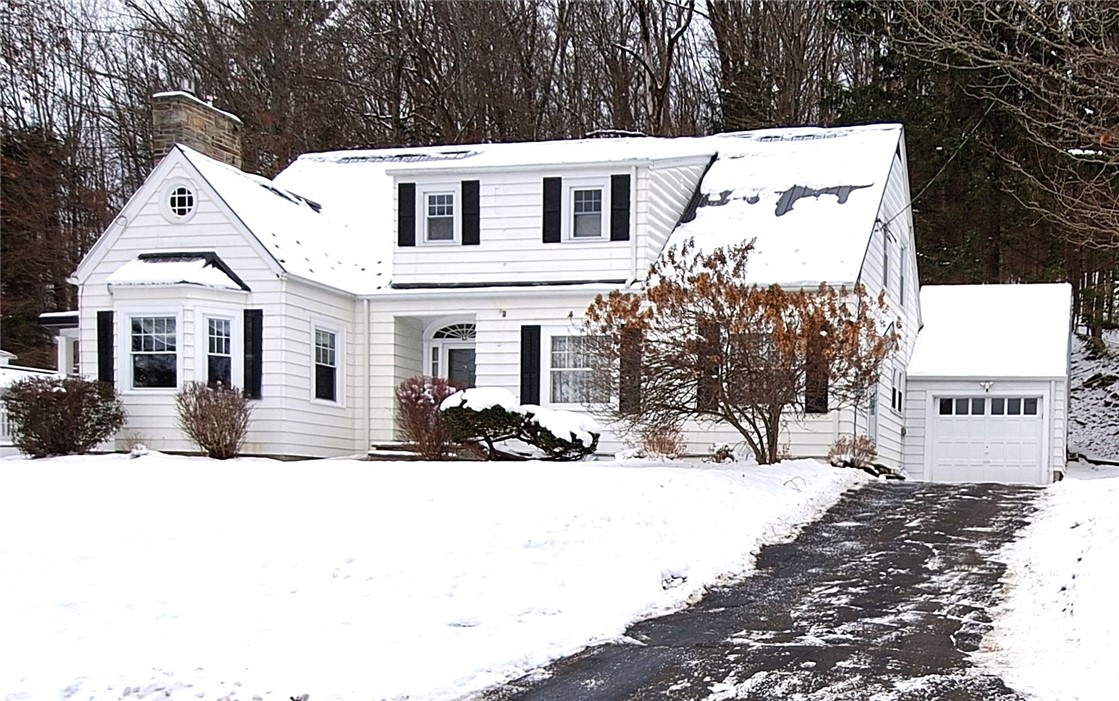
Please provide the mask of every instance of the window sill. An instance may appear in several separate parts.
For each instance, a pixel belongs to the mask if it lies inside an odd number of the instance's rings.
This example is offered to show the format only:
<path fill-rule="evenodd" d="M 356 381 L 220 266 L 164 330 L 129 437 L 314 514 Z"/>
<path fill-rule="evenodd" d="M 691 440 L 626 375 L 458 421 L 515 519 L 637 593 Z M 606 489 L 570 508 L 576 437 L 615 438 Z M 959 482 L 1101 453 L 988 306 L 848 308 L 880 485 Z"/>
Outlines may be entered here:
<path fill-rule="evenodd" d="M 321 406 L 340 409 L 344 409 L 346 407 L 343 403 L 336 401 L 313 398 L 309 400 L 312 405 Z"/>

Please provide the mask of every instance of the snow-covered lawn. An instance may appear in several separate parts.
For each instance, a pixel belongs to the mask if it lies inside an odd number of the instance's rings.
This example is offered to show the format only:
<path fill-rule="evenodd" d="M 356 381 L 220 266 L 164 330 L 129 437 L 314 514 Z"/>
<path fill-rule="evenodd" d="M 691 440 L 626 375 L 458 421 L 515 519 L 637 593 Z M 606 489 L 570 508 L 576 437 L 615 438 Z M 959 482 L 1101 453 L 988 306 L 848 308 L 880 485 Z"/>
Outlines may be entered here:
<path fill-rule="evenodd" d="M 619 636 L 633 620 L 680 607 L 726 575 L 749 571 L 760 544 L 788 538 L 866 476 L 804 460 L 777 466 L 671 467 L 580 464 L 374 463 L 343 460 L 290 463 L 246 459 L 228 463 L 153 454 L 132 460 L 120 455 L 0 463 L 0 699 L 280 699 L 309 694 L 311 699 L 451 699 L 510 678 L 596 641 Z"/>
<path fill-rule="evenodd" d="M 1115 656 L 1119 626 L 1119 468 L 1082 465 L 1071 465 L 1067 479 L 1048 488 L 1036 517 L 1022 533 L 1022 538 L 1006 547 L 1000 554 L 1009 565 L 1005 580 L 1009 586 L 1008 598 L 996 613 L 994 631 L 983 640 L 986 652 L 979 657 L 1018 691 L 1030 693 L 1039 701 L 1097 701 L 1116 697 L 1119 680 L 1119 663 Z"/>

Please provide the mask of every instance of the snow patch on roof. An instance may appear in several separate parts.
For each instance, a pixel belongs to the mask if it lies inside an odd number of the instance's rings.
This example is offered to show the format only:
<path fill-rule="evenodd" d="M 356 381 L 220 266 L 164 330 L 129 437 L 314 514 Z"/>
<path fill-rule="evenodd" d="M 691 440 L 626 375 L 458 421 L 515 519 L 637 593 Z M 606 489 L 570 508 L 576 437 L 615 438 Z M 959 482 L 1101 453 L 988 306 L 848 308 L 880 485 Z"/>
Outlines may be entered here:
<path fill-rule="evenodd" d="M 379 256 L 370 242 L 374 237 L 371 224 L 365 228 L 356 227 L 343 209 L 296 192 L 277 181 L 246 173 L 181 145 L 177 146 L 285 271 L 299 277 L 353 294 L 365 294 L 381 288 L 387 283 L 388 258 Z M 367 221 L 376 219 L 367 210 Z M 382 232 L 384 238 L 389 238 L 388 232 Z M 358 197 L 355 205 L 364 201 Z"/>
<path fill-rule="evenodd" d="M 924 325 L 919 334 L 907 371 L 908 377 L 970 377 L 981 378 L 1034 377 L 1057 378 L 1066 376 L 1068 372 L 1072 293 L 1070 284 L 939 285 L 922 287 L 920 297 Z"/>
<path fill-rule="evenodd" d="M 232 279 L 223 271 L 202 257 L 190 259 L 138 258 L 125 263 L 107 278 L 107 283 L 113 286 L 190 284 L 213 288 L 241 290 L 242 286 Z"/>
<path fill-rule="evenodd" d="M 825 281 L 836 285 L 854 283 L 858 277 L 902 132 L 901 125 L 885 124 L 838 128 L 773 129 L 717 135 L 704 140 L 717 146 L 718 156 L 701 183 L 701 198 L 694 219 L 677 227 L 667 244 L 674 247 L 692 238 L 702 252 L 753 240 L 755 247 L 747 271 L 748 281 L 759 284 L 815 285 Z"/>

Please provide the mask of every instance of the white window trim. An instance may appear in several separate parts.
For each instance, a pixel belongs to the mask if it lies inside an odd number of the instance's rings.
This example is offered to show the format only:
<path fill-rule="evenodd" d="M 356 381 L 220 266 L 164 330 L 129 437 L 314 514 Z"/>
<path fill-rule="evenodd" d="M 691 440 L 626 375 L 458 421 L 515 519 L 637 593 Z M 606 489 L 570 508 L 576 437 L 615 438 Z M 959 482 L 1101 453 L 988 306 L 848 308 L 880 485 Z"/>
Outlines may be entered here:
<path fill-rule="evenodd" d="M 587 406 L 578 402 L 552 402 L 551 386 L 552 370 L 552 338 L 560 337 L 585 336 L 576 328 L 556 328 L 550 329 L 544 328 L 541 333 L 541 352 L 540 405 L 546 407 L 586 412 Z M 609 402 L 617 402 L 617 397 L 610 397 Z"/>
<path fill-rule="evenodd" d="M 340 326 L 328 320 L 312 318 L 310 324 L 309 349 L 309 400 L 311 404 L 337 408 L 346 408 L 346 369 L 347 365 L 346 340 L 345 330 Z M 335 401 L 316 398 L 316 355 L 315 351 L 316 329 L 335 334 Z"/>
<path fill-rule="evenodd" d="M 184 366 L 184 348 L 185 336 L 183 307 L 179 306 L 130 304 L 114 307 L 117 328 L 114 360 L 118 381 L 123 395 L 169 395 L 181 391 L 186 373 Z M 131 340 L 131 319 L 138 316 L 165 317 L 174 317 L 176 321 L 176 386 L 169 388 L 138 388 L 133 386 L 133 374 Z"/>
<path fill-rule="evenodd" d="M 430 246 L 438 246 L 461 245 L 462 235 L 462 190 L 460 181 L 451 182 L 423 183 L 416 183 L 416 199 L 417 245 Z M 427 197 L 434 194 L 452 194 L 454 198 L 453 231 L 453 238 L 449 240 L 439 240 L 433 241 L 428 239 L 427 222 Z"/>
<path fill-rule="evenodd" d="M 611 180 L 609 176 L 581 177 L 563 178 L 562 183 L 561 225 L 562 241 L 567 242 L 595 243 L 603 241 L 610 241 L 611 209 Z M 597 237 L 574 237 L 573 190 L 602 189 L 602 211 L 601 234 Z"/>
<path fill-rule="evenodd" d="M 194 381 L 205 384 L 208 378 L 209 332 L 207 319 L 213 318 L 230 320 L 231 344 L 231 385 L 242 390 L 244 381 L 244 325 L 242 308 L 200 307 L 195 310 L 195 344 Z"/>
<path fill-rule="evenodd" d="M 159 203 L 161 213 L 168 222 L 175 224 L 181 224 L 190 221 L 197 213 L 201 204 L 200 190 L 197 184 L 188 179 L 180 177 L 175 177 L 167 181 L 159 191 Z M 180 187 L 186 188 L 192 193 L 194 202 L 191 211 L 184 215 L 180 215 L 173 212 L 170 206 L 170 199 L 173 192 Z"/>

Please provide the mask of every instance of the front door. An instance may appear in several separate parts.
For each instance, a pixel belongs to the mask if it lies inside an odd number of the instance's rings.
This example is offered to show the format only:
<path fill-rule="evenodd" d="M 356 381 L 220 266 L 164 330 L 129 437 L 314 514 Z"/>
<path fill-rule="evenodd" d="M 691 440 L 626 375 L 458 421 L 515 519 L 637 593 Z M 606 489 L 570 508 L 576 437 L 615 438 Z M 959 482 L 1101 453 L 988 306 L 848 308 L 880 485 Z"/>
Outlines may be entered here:
<path fill-rule="evenodd" d="M 447 379 L 460 381 L 465 387 L 475 387 L 475 349 L 471 347 L 454 347 L 448 346 L 445 348 L 447 359 Z"/>

